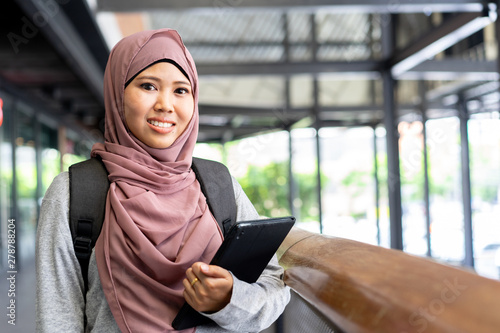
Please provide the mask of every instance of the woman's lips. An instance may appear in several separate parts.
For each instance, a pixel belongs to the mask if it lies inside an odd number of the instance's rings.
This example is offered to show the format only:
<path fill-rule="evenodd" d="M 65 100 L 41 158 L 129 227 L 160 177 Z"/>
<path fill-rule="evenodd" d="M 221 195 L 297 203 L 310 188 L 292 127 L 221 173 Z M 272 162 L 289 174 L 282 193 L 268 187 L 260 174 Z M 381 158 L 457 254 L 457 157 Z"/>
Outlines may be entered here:
<path fill-rule="evenodd" d="M 147 122 L 150 128 L 159 133 L 164 134 L 168 133 L 172 131 L 175 125 L 171 122 L 162 121 L 154 120 L 150 119 L 152 120 L 147 120 Z"/>

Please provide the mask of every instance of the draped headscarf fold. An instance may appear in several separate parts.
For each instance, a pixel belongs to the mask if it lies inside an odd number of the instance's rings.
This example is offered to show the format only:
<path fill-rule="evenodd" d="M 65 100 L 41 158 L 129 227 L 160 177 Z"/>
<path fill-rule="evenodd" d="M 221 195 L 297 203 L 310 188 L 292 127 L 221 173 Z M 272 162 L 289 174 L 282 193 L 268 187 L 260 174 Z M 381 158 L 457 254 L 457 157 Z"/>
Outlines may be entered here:
<path fill-rule="evenodd" d="M 192 156 L 198 133 L 198 78 L 194 62 L 176 30 L 161 29 L 137 33 L 121 40 L 111 51 L 104 76 L 105 118 L 105 143 L 93 145 L 92 156 L 101 156 L 109 174 L 110 186 L 106 202 L 106 211 L 102 230 L 95 247 L 98 270 L 103 290 L 112 313 L 122 332 L 174 332 L 171 323 L 184 301 L 182 281 L 186 270 L 196 261 L 209 262 L 222 242 L 222 234 L 207 205 L 199 184 L 191 168 Z M 193 115 L 186 129 L 170 147 L 161 149 L 149 147 L 136 138 L 127 128 L 124 115 L 124 95 L 125 83 L 150 65 L 161 60 L 172 61 L 183 70 L 191 84 L 195 104 Z"/>

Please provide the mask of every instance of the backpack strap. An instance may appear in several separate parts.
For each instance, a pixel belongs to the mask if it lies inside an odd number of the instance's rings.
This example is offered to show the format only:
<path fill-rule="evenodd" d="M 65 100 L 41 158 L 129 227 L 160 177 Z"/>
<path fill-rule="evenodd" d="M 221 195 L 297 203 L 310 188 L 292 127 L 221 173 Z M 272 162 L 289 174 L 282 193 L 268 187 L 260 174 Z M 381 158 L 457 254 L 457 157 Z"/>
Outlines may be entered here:
<path fill-rule="evenodd" d="M 221 163 L 209 160 L 198 158 L 193 158 L 192 168 L 200 184 L 202 192 L 204 193 L 209 207 L 224 235 L 225 236 L 229 230 L 236 222 L 237 213 L 235 195 L 231 176 L 226 166 Z"/>
<path fill-rule="evenodd" d="M 104 221 L 105 204 L 109 186 L 108 173 L 101 159 L 97 158 L 92 158 L 85 161 L 70 166 L 69 171 L 70 206 L 69 210 L 70 218 L 70 229 L 73 241 L 75 254 L 80 264 L 84 281 L 86 291 L 88 288 L 88 267 L 91 254 L 101 230 L 103 219 Z"/>

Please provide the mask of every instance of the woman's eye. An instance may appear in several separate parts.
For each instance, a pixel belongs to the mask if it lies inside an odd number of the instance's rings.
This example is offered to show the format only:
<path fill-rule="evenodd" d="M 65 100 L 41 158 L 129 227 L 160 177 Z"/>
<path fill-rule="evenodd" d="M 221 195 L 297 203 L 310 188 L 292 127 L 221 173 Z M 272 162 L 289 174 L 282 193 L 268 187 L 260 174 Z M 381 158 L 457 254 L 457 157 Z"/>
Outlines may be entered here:
<path fill-rule="evenodd" d="M 153 85 L 149 83 L 144 83 L 140 85 L 142 86 L 141 87 L 146 90 L 151 91 L 155 89 L 154 85 Z"/>
<path fill-rule="evenodd" d="M 178 88 L 174 91 L 179 94 L 184 94 L 188 93 L 188 90 L 184 88 Z"/>

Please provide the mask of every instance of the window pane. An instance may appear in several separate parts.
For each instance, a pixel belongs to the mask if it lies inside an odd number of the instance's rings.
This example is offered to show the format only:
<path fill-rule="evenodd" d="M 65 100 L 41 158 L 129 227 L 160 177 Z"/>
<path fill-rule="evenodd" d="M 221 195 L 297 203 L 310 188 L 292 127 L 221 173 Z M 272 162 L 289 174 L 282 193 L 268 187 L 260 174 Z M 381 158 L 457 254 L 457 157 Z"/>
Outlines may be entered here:
<path fill-rule="evenodd" d="M 423 124 L 419 121 L 409 122 L 401 122 L 398 127 L 400 138 L 399 142 L 400 156 L 401 190 L 402 203 L 403 243 L 405 252 L 411 253 L 417 255 L 426 255 L 427 251 L 425 207 L 424 196 L 424 180 L 423 137 Z"/>
<path fill-rule="evenodd" d="M 458 264 L 462 262 L 465 256 L 464 243 L 464 231 L 462 195 L 462 181 L 461 176 L 459 122 L 458 118 L 452 117 L 432 120 L 427 121 L 427 143 L 429 158 L 431 235 L 431 246 L 432 256 Z"/>
<path fill-rule="evenodd" d="M 34 249 L 38 209 L 36 188 L 37 186 L 37 175 L 34 124 L 35 120 L 31 110 L 23 104 L 17 103 L 17 120 L 16 157 L 17 207 L 17 217 L 16 221 L 17 225 L 16 232 L 19 240 L 18 247 L 21 258 L 31 258 L 34 254 Z"/>
<path fill-rule="evenodd" d="M 227 165 L 231 172 L 237 179 L 248 197 L 255 207 L 260 216 L 275 217 L 290 215 L 288 196 L 288 171 L 289 167 L 288 150 L 288 132 L 272 132 L 274 133 L 265 134 L 254 137 L 239 140 L 226 144 L 227 154 Z"/>
<path fill-rule="evenodd" d="M 473 115 L 469 121 L 468 125 L 471 156 L 471 170 L 472 212 L 475 265 L 476 271 L 480 274 L 492 278 L 499 278 L 500 260 L 500 222 L 498 218 L 500 214 L 499 196 L 500 182 L 500 124 L 499 113 L 490 113 Z"/>
<path fill-rule="evenodd" d="M 319 232 L 320 228 L 319 223 L 319 209 L 317 191 L 317 168 L 316 145 L 316 131 L 311 128 L 296 129 L 291 131 L 292 139 L 292 149 L 293 153 L 292 164 L 292 168 L 294 176 L 295 188 L 295 197 L 293 200 L 294 210 L 298 221 L 297 226 L 314 232 Z"/>
<path fill-rule="evenodd" d="M 373 150 L 374 130 L 368 126 L 358 128 L 324 128 L 320 129 L 321 147 L 321 168 L 324 179 L 322 188 L 323 232 L 330 235 L 357 240 L 377 245 L 377 231 L 375 197 L 374 162 Z"/>

